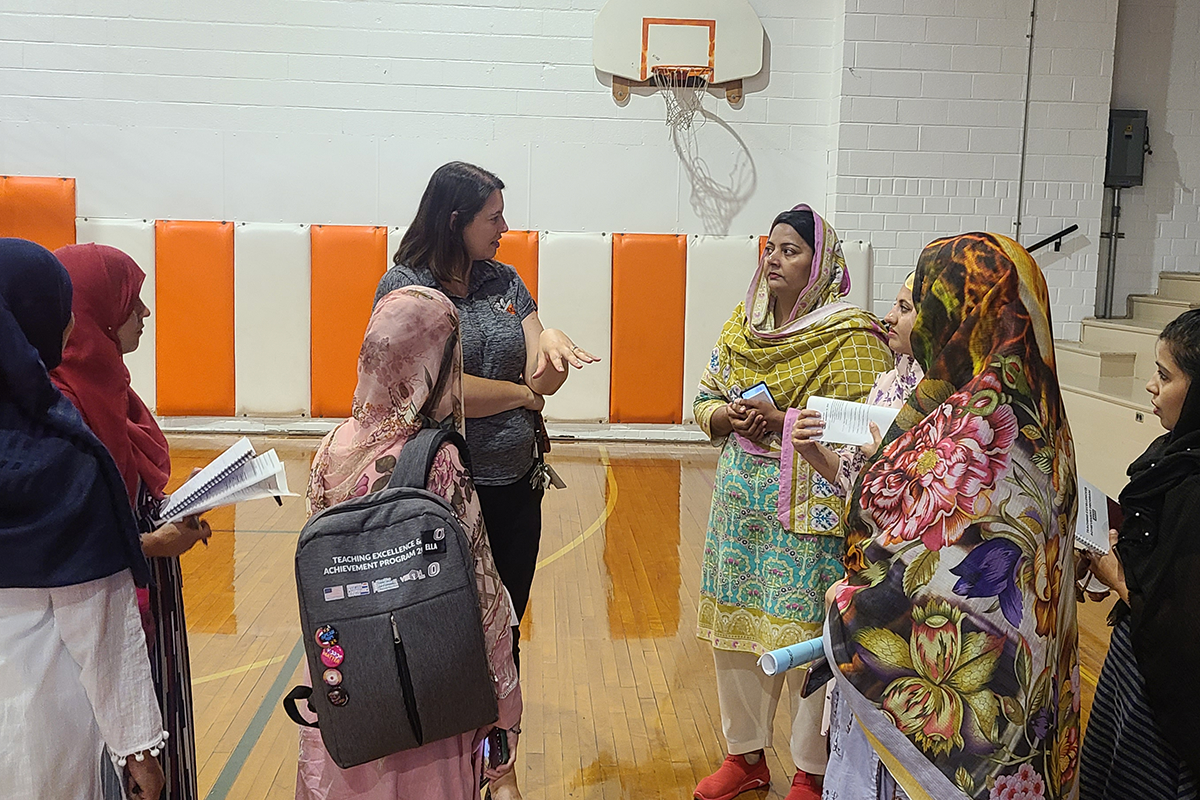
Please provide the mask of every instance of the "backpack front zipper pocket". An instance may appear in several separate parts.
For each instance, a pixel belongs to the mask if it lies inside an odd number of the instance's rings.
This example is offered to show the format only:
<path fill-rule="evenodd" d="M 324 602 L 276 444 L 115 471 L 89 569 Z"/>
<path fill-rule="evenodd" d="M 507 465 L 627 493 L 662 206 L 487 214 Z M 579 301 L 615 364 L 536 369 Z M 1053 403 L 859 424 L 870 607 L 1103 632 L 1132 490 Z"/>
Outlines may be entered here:
<path fill-rule="evenodd" d="M 394 647 L 404 701 L 409 722 L 414 735 L 419 745 L 424 743 L 420 719 L 416 703 L 416 699 L 408 664 L 408 660 L 394 615 L 389 615 L 393 634 Z"/>

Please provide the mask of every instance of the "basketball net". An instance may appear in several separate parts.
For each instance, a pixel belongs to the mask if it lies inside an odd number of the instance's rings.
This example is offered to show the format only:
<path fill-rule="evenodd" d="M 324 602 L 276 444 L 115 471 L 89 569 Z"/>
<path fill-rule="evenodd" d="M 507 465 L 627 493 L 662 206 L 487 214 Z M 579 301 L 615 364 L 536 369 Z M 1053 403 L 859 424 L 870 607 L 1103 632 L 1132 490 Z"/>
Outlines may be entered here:
<path fill-rule="evenodd" d="M 676 130 L 687 130 L 691 128 L 696 114 L 700 111 L 702 99 L 709 85 L 708 72 L 703 68 L 673 67 L 660 67 L 652 68 L 653 79 L 664 99 L 666 106 L 666 124 Z"/>

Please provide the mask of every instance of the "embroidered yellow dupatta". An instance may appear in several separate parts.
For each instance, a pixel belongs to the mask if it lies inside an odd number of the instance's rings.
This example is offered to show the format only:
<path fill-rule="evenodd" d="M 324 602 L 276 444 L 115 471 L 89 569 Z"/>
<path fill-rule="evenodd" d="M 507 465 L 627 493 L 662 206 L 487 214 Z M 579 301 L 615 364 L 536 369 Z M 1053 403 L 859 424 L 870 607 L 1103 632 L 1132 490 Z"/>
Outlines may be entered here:
<path fill-rule="evenodd" d="M 701 381 L 694 407 L 696 421 L 712 438 L 710 423 L 713 413 L 723 405 L 741 397 L 744 390 L 764 382 L 779 409 L 802 408 L 811 394 L 855 401 L 864 400 L 869 393 L 878 374 L 891 369 L 894 362 L 875 317 L 843 300 L 850 287 L 838 234 L 823 218 L 813 212 L 815 241 L 812 278 L 786 322 L 777 329 L 766 328 L 773 320 L 772 300 L 767 287 L 765 260 L 761 260 L 745 301 L 737 306 L 722 330 Z M 819 521 L 810 519 L 809 506 L 813 498 L 814 472 L 788 447 L 789 462 L 780 468 L 791 477 L 789 489 L 780 492 L 779 519 L 784 528 L 798 533 L 840 534 L 840 499 L 818 489 L 820 504 L 833 510 L 833 518 L 822 511 Z M 773 433 L 763 445 L 736 436 L 737 444 L 752 453 L 779 459 L 784 455 L 783 441 L 790 438 L 790 430 L 782 436 Z"/>

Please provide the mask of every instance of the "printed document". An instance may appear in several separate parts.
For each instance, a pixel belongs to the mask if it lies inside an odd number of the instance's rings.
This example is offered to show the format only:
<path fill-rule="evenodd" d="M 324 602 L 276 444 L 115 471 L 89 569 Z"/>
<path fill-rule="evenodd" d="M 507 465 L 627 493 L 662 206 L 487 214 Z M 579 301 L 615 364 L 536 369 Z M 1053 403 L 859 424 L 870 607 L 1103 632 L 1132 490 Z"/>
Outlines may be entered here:
<path fill-rule="evenodd" d="M 872 444 L 874 440 L 869 427 L 869 422 L 875 422 L 882 434 L 886 434 L 899 412 L 899 409 L 815 396 L 809 396 L 806 407 L 819 412 L 826 426 L 820 441 L 831 444 L 860 445 Z"/>

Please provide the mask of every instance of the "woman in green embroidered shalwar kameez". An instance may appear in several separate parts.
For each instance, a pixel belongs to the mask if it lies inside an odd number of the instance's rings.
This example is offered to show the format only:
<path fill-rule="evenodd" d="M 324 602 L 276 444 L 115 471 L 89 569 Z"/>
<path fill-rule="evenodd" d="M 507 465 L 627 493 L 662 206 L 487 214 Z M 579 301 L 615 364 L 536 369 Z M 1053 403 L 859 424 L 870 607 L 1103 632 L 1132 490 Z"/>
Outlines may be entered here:
<path fill-rule="evenodd" d="M 770 781 L 762 750 L 771 744 L 772 721 L 785 677 L 767 678 L 755 663 L 763 652 L 820 636 L 824 615 L 824 591 L 842 576 L 841 498 L 792 448 L 789 426 L 797 418 L 787 410 L 803 408 L 810 395 L 858 401 L 866 398 L 877 375 L 891 368 L 893 359 L 876 318 L 843 301 L 850 285 L 839 240 L 832 227 L 804 204 L 777 216 L 749 293 L 725 324 L 693 405 L 697 422 L 721 450 L 705 547 L 697 636 L 712 643 L 724 732 L 729 754 L 719 770 L 699 783 L 694 796 L 703 800 L 724 800 Z M 791 753 L 798 769 L 788 800 L 818 799 L 826 760 L 825 743 L 820 734 L 823 693 L 802 700 L 792 685 Z M 762 382 L 770 394 L 742 400 L 743 393 Z"/>

